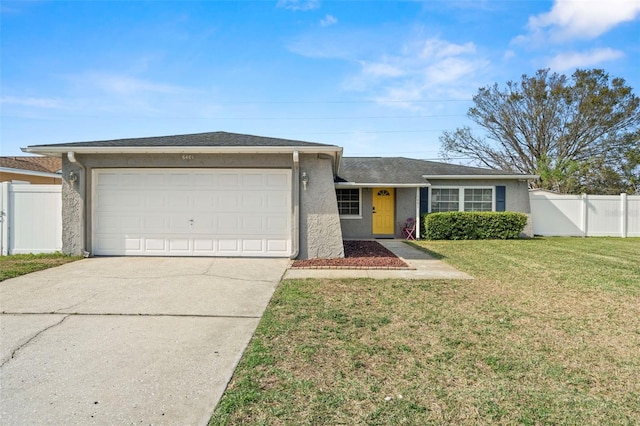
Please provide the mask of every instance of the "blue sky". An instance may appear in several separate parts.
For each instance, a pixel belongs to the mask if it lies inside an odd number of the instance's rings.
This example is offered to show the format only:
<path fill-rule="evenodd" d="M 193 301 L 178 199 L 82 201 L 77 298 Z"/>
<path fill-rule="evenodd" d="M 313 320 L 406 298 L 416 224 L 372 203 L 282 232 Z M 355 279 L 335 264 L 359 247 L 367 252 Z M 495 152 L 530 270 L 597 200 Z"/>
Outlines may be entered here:
<path fill-rule="evenodd" d="M 41 144 L 219 131 L 226 131 L 341 145 L 346 156 L 397 156 L 437 159 L 441 132 L 471 124 L 465 116 L 479 87 L 514 80 L 545 67 L 568 75 L 579 68 L 603 68 L 613 77 L 622 77 L 640 95 L 640 0 L 577 1 L 556 0 L 462 1 L 379 1 L 267 0 L 255 1 L 1 1 L 1 91 L 0 154 L 23 155 L 19 147 Z"/>

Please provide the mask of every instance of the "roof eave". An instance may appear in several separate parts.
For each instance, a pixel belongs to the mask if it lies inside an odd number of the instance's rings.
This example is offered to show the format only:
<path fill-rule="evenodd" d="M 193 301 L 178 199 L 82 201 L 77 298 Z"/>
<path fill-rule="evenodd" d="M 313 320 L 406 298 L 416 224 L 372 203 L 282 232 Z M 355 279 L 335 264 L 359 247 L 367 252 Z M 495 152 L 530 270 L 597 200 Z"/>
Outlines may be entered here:
<path fill-rule="evenodd" d="M 411 188 L 420 187 L 427 187 L 432 185 L 428 182 L 422 183 L 371 183 L 349 182 L 335 182 L 335 187 L 351 187 L 362 188 L 366 187 L 387 188 L 396 188 L 407 187 Z"/>
<path fill-rule="evenodd" d="M 265 146 L 261 147 L 251 146 L 157 146 L 153 147 L 139 146 L 120 147 L 108 146 L 94 147 L 96 146 L 29 146 L 25 148 L 21 148 L 22 152 L 57 157 L 61 157 L 68 152 L 73 152 L 77 154 L 237 154 L 287 154 L 296 151 L 303 153 L 324 153 L 340 158 L 342 153 L 342 148 L 337 146 L 325 146 L 321 147 L 301 146 Z"/>
<path fill-rule="evenodd" d="M 538 179 L 540 175 L 518 175 L 506 174 L 504 175 L 422 175 L 423 178 L 428 179 L 456 179 L 479 180 L 484 180 L 488 179 L 499 180 L 505 180 L 510 179 L 519 180 Z"/>

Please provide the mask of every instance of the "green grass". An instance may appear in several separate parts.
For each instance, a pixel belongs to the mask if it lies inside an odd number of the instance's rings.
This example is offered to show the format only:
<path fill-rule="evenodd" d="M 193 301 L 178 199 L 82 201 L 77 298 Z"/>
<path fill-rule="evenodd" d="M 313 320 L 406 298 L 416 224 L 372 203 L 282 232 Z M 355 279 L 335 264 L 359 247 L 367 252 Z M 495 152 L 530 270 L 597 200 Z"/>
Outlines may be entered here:
<path fill-rule="evenodd" d="M 0 282 L 4 280 L 37 271 L 50 268 L 81 259 L 83 257 L 75 256 L 69 256 L 58 253 L 52 254 L 25 254 L 5 256 L 0 256 Z"/>
<path fill-rule="evenodd" d="M 418 242 L 419 246 L 475 277 L 473 281 L 333 280 L 284 280 L 280 285 L 211 420 L 210 425 L 285 425 L 350 424 L 377 425 L 480 424 L 567 425 L 640 424 L 640 239 L 579 238 L 552 238 L 508 241 L 456 241 Z"/>

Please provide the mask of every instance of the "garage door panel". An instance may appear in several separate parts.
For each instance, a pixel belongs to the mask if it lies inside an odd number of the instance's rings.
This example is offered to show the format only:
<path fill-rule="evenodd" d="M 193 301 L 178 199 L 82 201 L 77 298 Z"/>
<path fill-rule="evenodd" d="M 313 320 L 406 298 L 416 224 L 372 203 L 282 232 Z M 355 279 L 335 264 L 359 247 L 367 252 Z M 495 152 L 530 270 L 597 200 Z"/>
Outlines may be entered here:
<path fill-rule="evenodd" d="M 219 173 L 217 185 L 219 187 L 228 187 L 234 189 L 239 185 L 239 177 L 237 173 Z"/>
<path fill-rule="evenodd" d="M 289 240 L 281 239 L 283 240 L 267 240 L 267 251 L 275 253 L 281 253 L 285 255 L 290 252 Z"/>
<path fill-rule="evenodd" d="M 136 182 L 132 188 L 144 188 L 148 190 L 153 190 L 160 191 L 164 188 L 166 188 L 168 177 L 166 173 L 144 172 L 140 173 L 136 173 Z"/>
<path fill-rule="evenodd" d="M 146 211 L 157 209 L 162 209 L 167 207 L 167 196 L 164 192 L 148 190 L 148 191 L 144 193 L 143 198 L 143 205 Z"/>
<path fill-rule="evenodd" d="M 192 204 L 190 202 L 190 194 L 186 193 L 174 192 L 168 193 L 168 203 L 167 207 L 175 211 L 184 211 L 185 208 L 192 207 Z"/>
<path fill-rule="evenodd" d="M 167 232 L 168 230 L 166 218 L 162 215 L 152 214 L 154 215 L 137 216 L 138 224 L 133 224 L 125 228 L 126 231 L 133 231 L 140 230 L 144 231 L 144 234 L 161 234 Z"/>
<path fill-rule="evenodd" d="M 169 246 L 170 252 L 175 253 L 181 252 L 188 253 L 191 251 L 191 241 L 188 239 L 171 239 L 173 240 L 169 240 Z"/>
<path fill-rule="evenodd" d="M 169 225 L 167 231 L 172 234 L 181 233 L 187 233 L 193 230 L 195 221 L 191 215 L 182 213 L 183 214 L 176 213 L 168 215 L 168 223 Z"/>
<path fill-rule="evenodd" d="M 288 256 L 291 251 L 291 170 L 264 169 L 105 169 L 94 171 L 93 222 L 94 253 L 100 255 L 244 256 Z"/>
<path fill-rule="evenodd" d="M 239 222 L 239 218 L 232 214 L 223 214 L 225 213 L 217 215 L 216 228 L 216 232 L 221 235 L 226 235 L 233 234 L 237 233 L 240 229 Z"/>
<path fill-rule="evenodd" d="M 264 228 L 264 222 L 265 224 L 264 218 L 257 216 L 253 215 L 249 215 L 240 218 L 240 225 L 239 229 L 243 231 L 244 233 L 249 234 L 260 234 Z"/>
<path fill-rule="evenodd" d="M 273 188 L 280 188 L 287 187 L 289 184 L 288 180 L 288 176 L 280 174 L 269 174 L 271 175 L 267 175 L 266 184 L 268 187 Z"/>
<path fill-rule="evenodd" d="M 283 236 L 288 232 L 288 228 L 289 224 L 287 220 L 281 217 L 277 216 L 271 216 L 266 218 L 266 224 L 265 231 L 271 234 L 279 234 Z"/>
<path fill-rule="evenodd" d="M 235 254 L 239 254 L 239 241 L 236 239 L 218 239 L 218 252 L 224 255 Z"/>
<path fill-rule="evenodd" d="M 103 213 L 98 217 L 94 219 L 95 226 L 105 230 L 108 232 L 116 232 L 121 229 L 120 224 L 121 218 L 117 216 L 108 215 Z"/>
<path fill-rule="evenodd" d="M 287 201 L 289 197 L 289 194 L 284 192 L 277 193 L 270 193 L 265 195 L 264 209 L 269 212 L 283 212 L 283 206 L 287 206 Z"/>
<path fill-rule="evenodd" d="M 100 250 L 109 252 L 116 251 L 121 251 L 124 245 L 124 241 L 120 238 L 113 237 L 109 236 L 102 236 L 98 242 L 98 247 Z"/>
<path fill-rule="evenodd" d="M 245 193 L 241 194 L 241 200 L 240 204 L 245 211 L 257 211 L 263 209 L 264 203 L 263 195 L 256 191 Z"/>
<path fill-rule="evenodd" d="M 192 231 L 198 235 L 207 234 L 212 234 L 216 232 L 216 225 L 212 216 L 201 213 L 193 216 L 193 227 Z"/>
<path fill-rule="evenodd" d="M 234 192 L 223 192 L 218 195 L 218 206 L 217 211 L 224 212 L 236 212 L 240 211 L 241 207 L 240 202 L 240 198 L 238 194 Z"/>
<path fill-rule="evenodd" d="M 139 230 L 143 224 L 147 224 L 147 218 L 143 221 L 141 217 L 137 215 L 133 216 L 125 215 L 126 216 L 121 216 L 120 221 L 118 225 L 120 230 L 125 232 L 133 230 Z"/>
<path fill-rule="evenodd" d="M 211 211 L 217 209 L 219 204 L 217 194 L 213 193 L 210 191 L 200 191 L 194 195 L 193 206 L 194 210 L 199 211 Z"/>
<path fill-rule="evenodd" d="M 120 177 L 118 184 L 122 187 L 131 189 L 136 188 L 142 186 L 140 185 L 145 181 L 141 181 L 141 177 L 139 173 L 132 172 L 130 173 L 124 172 Z"/>
<path fill-rule="evenodd" d="M 264 174 L 260 173 L 248 173 L 242 175 L 242 185 L 247 188 L 252 187 L 256 187 L 260 188 L 264 186 L 265 182 L 264 181 Z"/>
<path fill-rule="evenodd" d="M 216 177 L 208 173 L 195 173 L 193 176 L 193 187 L 198 188 L 204 187 L 205 188 L 210 188 L 214 187 L 217 183 L 216 182 Z"/>
<path fill-rule="evenodd" d="M 215 241 L 212 239 L 194 239 L 194 252 L 200 255 L 206 254 L 210 254 L 214 253 L 215 249 Z"/>
<path fill-rule="evenodd" d="M 263 242 L 264 241 L 260 239 L 260 240 L 245 239 L 240 243 L 242 243 L 242 247 L 244 252 L 248 252 L 261 253 L 264 251 Z"/>
<path fill-rule="evenodd" d="M 135 193 L 126 191 L 119 192 L 111 190 L 109 191 L 102 191 L 101 196 L 96 205 L 101 211 L 116 211 L 131 210 L 138 211 L 143 204 L 139 195 Z"/>

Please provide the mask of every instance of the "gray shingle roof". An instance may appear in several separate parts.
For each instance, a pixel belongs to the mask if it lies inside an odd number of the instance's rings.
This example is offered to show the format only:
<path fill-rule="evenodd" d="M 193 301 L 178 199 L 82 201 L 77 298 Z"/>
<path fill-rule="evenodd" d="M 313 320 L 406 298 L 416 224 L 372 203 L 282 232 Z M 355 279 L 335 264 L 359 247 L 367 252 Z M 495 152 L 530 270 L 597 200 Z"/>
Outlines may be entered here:
<path fill-rule="evenodd" d="M 422 160 L 399 157 L 343 157 L 336 181 L 341 182 L 384 184 L 423 184 L 428 183 L 422 175 L 440 175 L 444 178 L 448 176 L 487 176 L 491 175 L 500 176 L 510 175 L 517 176 L 519 174 L 497 170 L 465 166 Z"/>
<path fill-rule="evenodd" d="M 35 145 L 28 148 L 53 147 L 132 147 L 246 147 L 299 147 L 303 146 L 314 147 L 331 147 L 332 145 L 284 139 L 223 132 L 209 132 L 206 133 L 166 136 L 135 138 L 95 141 L 39 145 Z"/>

